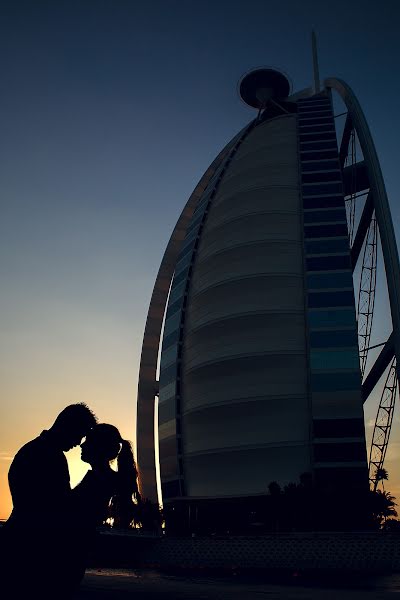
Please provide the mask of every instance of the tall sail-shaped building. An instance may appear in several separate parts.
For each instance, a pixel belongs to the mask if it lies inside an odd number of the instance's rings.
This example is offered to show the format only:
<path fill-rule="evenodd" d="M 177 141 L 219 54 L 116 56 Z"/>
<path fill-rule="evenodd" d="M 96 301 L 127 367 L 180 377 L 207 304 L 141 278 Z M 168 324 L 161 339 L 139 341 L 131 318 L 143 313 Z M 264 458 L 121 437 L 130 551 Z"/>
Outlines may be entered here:
<path fill-rule="evenodd" d="M 308 472 L 317 490 L 341 486 L 357 491 L 368 488 L 368 469 L 363 410 L 363 403 L 397 351 L 399 316 L 399 263 L 385 190 L 372 140 L 357 101 L 346 83 L 335 79 L 293 96 L 286 76 L 272 69 L 258 69 L 244 77 L 239 88 L 243 100 L 258 110 L 256 118 L 233 138 L 208 169 L 187 202 L 166 249 L 154 289 L 146 325 L 139 378 L 137 434 L 137 457 L 142 495 L 157 500 L 154 430 L 154 402 L 158 395 L 158 438 L 162 496 L 165 507 L 198 506 L 201 501 L 259 497 L 267 494 L 269 482 L 287 485 Z M 363 384 L 353 271 L 373 218 L 379 225 L 385 262 L 394 332 Z M 365 191 L 365 209 L 352 245 L 344 198 Z M 338 145 L 332 100 L 332 89 L 341 95 L 349 110 L 342 138 Z M 363 150 L 363 163 L 344 167 L 352 132 L 356 130 Z M 157 359 L 161 348 L 160 375 L 156 381 Z"/>

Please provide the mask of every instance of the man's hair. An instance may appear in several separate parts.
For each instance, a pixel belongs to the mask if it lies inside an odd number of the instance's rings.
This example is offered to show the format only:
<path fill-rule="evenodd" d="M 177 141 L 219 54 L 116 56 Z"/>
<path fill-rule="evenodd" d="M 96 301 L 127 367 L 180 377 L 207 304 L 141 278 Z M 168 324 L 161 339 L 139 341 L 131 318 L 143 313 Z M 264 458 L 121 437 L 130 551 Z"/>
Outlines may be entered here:
<path fill-rule="evenodd" d="M 88 406 L 84 403 L 78 403 L 69 405 L 62 410 L 57 417 L 54 424 L 66 426 L 64 425 L 75 425 L 78 423 L 84 427 L 91 428 L 97 423 L 97 418 Z"/>

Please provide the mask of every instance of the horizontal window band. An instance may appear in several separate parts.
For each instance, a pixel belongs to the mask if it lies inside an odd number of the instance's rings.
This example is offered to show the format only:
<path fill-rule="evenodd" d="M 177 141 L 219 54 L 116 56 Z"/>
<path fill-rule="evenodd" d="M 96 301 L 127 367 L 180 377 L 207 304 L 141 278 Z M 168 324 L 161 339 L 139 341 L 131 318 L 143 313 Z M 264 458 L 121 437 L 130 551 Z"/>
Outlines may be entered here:
<path fill-rule="evenodd" d="M 345 287 L 349 288 L 353 288 L 353 280 L 351 271 L 345 271 L 337 273 L 317 274 L 307 274 L 307 285 L 308 289 L 319 288 L 317 289 L 326 288 L 341 288 Z"/>
<path fill-rule="evenodd" d="M 323 140 L 333 138 L 335 134 L 334 128 L 330 127 L 322 131 L 300 131 L 300 135 L 299 138 L 301 143 L 310 141 L 311 140 Z"/>
<path fill-rule="evenodd" d="M 203 211 L 203 212 L 197 215 L 196 213 L 196 218 L 193 217 L 187 229 L 186 234 L 187 235 L 192 231 L 199 228 L 204 218 L 204 215 L 206 211 Z"/>
<path fill-rule="evenodd" d="M 366 456 L 366 448 L 364 442 L 355 442 L 351 443 L 313 444 L 314 456 L 314 460 L 318 462 L 353 462 L 362 461 Z"/>
<path fill-rule="evenodd" d="M 164 424 L 171 421 L 171 420 L 175 420 L 176 412 L 176 406 L 175 397 L 171 397 L 169 400 L 159 404 L 158 413 L 158 419 L 159 425 Z"/>
<path fill-rule="evenodd" d="M 298 119 L 298 131 L 301 136 L 302 128 L 315 127 L 333 126 L 334 130 L 335 128 L 333 118 L 331 114 L 325 114 L 327 115 L 319 116 L 315 117 L 311 115 L 307 116 L 303 115 Z"/>
<path fill-rule="evenodd" d="M 166 315 L 166 319 L 170 318 L 172 316 L 182 309 L 183 303 L 183 295 L 182 297 L 172 304 L 169 304 L 168 307 Z"/>
<path fill-rule="evenodd" d="M 190 260 L 191 262 L 194 251 L 194 246 L 196 245 L 197 239 L 195 239 L 189 247 L 185 248 L 184 252 L 180 252 L 179 255 L 177 265 L 180 263 L 183 263 L 183 261 L 187 260 L 187 257 L 190 256 Z"/>
<path fill-rule="evenodd" d="M 313 209 L 315 210 L 304 211 L 303 216 L 304 223 L 319 223 L 333 221 L 338 222 L 342 221 L 346 221 L 346 212 L 344 206 L 340 206 L 333 209 L 325 210 L 321 210 Z"/>
<path fill-rule="evenodd" d="M 305 141 L 300 140 L 300 151 L 304 150 L 321 149 L 330 149 L 337 148 L 337 142 L 336 138 L 331 136 L 331 137 L 322 141 L 315 141 L 311 140 Z"/>
<path fill-rule="evenodd" d="M 355 371 L 359 366 L 359 354 L 358 349 L 334 351 L 336 350 L 310 350 L 310 364 L 311 372 L 314 373 L 320 371 L 326 372 L 332 370 L 336 371 L 343 370 Z"/>
<path fill-rule="evenodd" d="M 329 239 L 317 240 L 305 241 L 305 247 L 306 255 L 324 254 L 335 253 L 346 253 L 350 252 L 349 240 L 347 236 L 333 238 Z"/>
<path fill-rule="evenodd" d="M 337 223 L 339 224 L 319 225 L 305 225 L 304 230 L 305 238 L 314 238 L 333 237 L 337 236 L 340 237 L 344 237 L 348 232 L 347 227 L 347 223 Z"/>
<path fill-rule="evenodd" d="M 301 164 L 301 170 L 303 176 L 309 173 L 325 173 L 335 171 L 341 173 L 338 161 L 335 159 L 329 159 L 322 162 L 315 161 L 311 161 Z M 340 175 L 337 179 L 340 179 Z"/>
<path fill-rule="evenodd" d="M 313 119 L 326 117 L 330 117 L 333 115 L 332 114 L 331 110 L 322 107 L 320 108 L 308 111 L 305 111 L 298 114 L 298 120 L 299 126 L 306 123 L 306 119 L 309 118 L 313 118 Z"/>
<path fill-rule="evenodd" d="M 341 207 L 344 208 L 345 206 L 344 200 L 342 195 L 331 195 L 329 196 L 312 197 L 304 198 L 303 196 L 303 206 L 304 210 L 310 209 L 329 208 Z"/>
<path fill-rule="evenodd" d="M 176 387 L 176 383 L 174 381 L 173 383 L 165 385 L 164 386 L 160 385 L 159 390 L 159 407 L 161 407 L 164 403 L 173 398 L 175 402 Z"/>
<path fill-rule="evenodd" d="M 311 331 L 309 334 L 309 343 L 311 349 L 322 348 L 341 348 L 352 347 L 356 348 L 358 354 L 358 339 L 357 332 L 354 330 L 344 329 L 346 330 L 318 331 Z"/>
<path fill-rule="evenodd" d="M 199 214 L 203 215 L 206 207 L 207 207 L 211 198 L 211 192 L 203 196 L 196 207 L 194 212 L 193 215 L 192 219 L 197 217 Z"/>
<path fill-rule="evenodd" d="M 302 115 L 311 111 L 320 110 L 330 110 L 331 108 L 331 104 L 329 101 L 323 100 L 324 101 L 305 103 L 298 103 L 298 115 Z"/>
<path fill-rule="evenodd" d="M 327 111 L 328 109 L 331 113 L 332 112 L 331 107 L 331 103 L 328 101 L 323 100 L 323 101 L 298 104 L 298 115 L 301 116 L 304 114 L 318 110 L 322 110 Z"/>
<path fill-rule="evenodd" d="M 176 420 L 173 416 L 173 418 L 167 421 L 162 422 L 159 422 L 158 433 L 159 440 L 161 443 L 161 440 L 166 439 L 172 436 L 176 435 L 177 431 L 176 422 Z"/>
<path fill-rule="evenodd" d="M 302 185 L 302 196 L 316 196 L 320 194 L 342 194 L 342 183 L 337 181 L 331 181 L 333 182 L 318 183 L 312 184 L 308 183 Z"/>
<path fill-rule="evenodd" d="M 337 328 L 344 327 L 356 327 L 356 317 L 355 308 L 351 307 L 343 310 L 336 310 L 332 309 L 323 311 L 308 311 L 307 319 L 310 331 L 325 327 L 333 327 Z"/>
<path fill-rule="evenodd" d="M 349 291 L 345 291 L 341 292 L 312 292 L 308 293 L 308 308 L 316 308 L 323 307 L 332 308 L 339 306 L 346 306 L 350 307 L 354 306 L 354 293 Z"/>
<path fill-rule="evenodd" d="M 177 312 L 169 317 L 165 322 L 164 329 L 164 335 L 167 336 L 171 333 L 178 328 L 179 328 L 181 319 L 181 312 Z"/>
<path fill-rule="evenodd" d="M 188 266 L 190 265 L 192 258 L 192 253 L 188 252 L 184 257 L 177 262 L 175 270 L 174 276 L 178 274 L 182 271 Z"/>
<path fill-rule="evenodd" d="M 180 335 L 180 329 L 178 329 L 163 338 L 163 344 L 162 349 L 165 350 L 171 346 L 179 341 Z"/>
<path fill-rule="evenodd" d="M 178 344 L 176 343 L 167 349 L 162 351 L 161 356 L 160 365 L 160 369 L 164 369 L 168 366 L 176 361 L 178 357 Z"/>
<path fill-rule="evenodd" d="M 180 273 L 175 272 L 174 279 L 175 284 L 176 286 L 181 282 L 186 280 L 189 272 L 190 266 L 186 266 Z"/>
<path fill-rule="evenodd" d="M 334 270 L 351 269 L 351 262 L 349 254 L 345 254 L 343 255 L 338 255 L 318 257 L 306 258 L 306 265 L 307 271 L 323 271 Z"/>
<path fill-rule="evenodd" d="M 317 160 L 326 157 L 326 159 L 337 159 L 338 155 L 336 144 L 335 147 L 320 150 L 308 149 L 300 149 L 301 160 L 303 161 L 313 160 Z M 323 154 L 320 153 L 323 152 Z"/>
<path fill-rule="evenodd" d="M 160 386 L 165 386 L 172 382 L 176 380 L 177 376 L 177 371 L 178 367 L 177 362 L 174 362 L 174 363 L 160 372 Z"/>
<path fill-rule="evenodd" d="M 310 184 L 314 183 L 318 184 L 326 182 L 341 182 L 341 173 L 339 169 L 334 169 L 330 170 L 307 172 L 303 172 L 301 177 L 303 185 L 308 183 Z"/>
<path fill-rule="evenodd" d="M 311 374 L 311 388 L 313 392 L 322 392 L 324 391 L 329 392 L 350 390 L 357 390 L 361 389 L 361 378 L 359 370 L 352 372 L 330 373 L 318 373 Z"/>
<path fill-rule="evenodd" d="M 185 281 L 178 283 L 176 287 L 172 284 L 169 300 L 171 304 L 173 303 L 184 294 L 186 286 L 186 279 Z"/>
<path fill-rule="evenodd" d="M 187 235 L 183 241 L 181 251 L 182 249 L 182 253 L 186 247 L 197 237 L 198 233 L 198 229 L 194 229 L 189 235 Z"/>
<path fill-rule="evenodd" d="M 337 418 L 333 419 L 313 419 L 313 435 L 318 438 L 349 437 L 363 437 L 365 434 L 364 420 L 360 418 Z"/>

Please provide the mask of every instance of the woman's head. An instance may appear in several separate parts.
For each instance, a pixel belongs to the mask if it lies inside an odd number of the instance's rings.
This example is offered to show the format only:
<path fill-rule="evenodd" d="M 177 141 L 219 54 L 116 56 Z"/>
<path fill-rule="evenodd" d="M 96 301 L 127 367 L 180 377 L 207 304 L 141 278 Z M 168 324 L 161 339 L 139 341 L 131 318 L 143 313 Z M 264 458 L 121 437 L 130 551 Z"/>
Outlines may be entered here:
<path fill-rule="evenodd" d="M 88 433 L 85 440 L 81 445 L 81 459 L 91 465 L 108 463 L 117 457 L 120 452 L 123 441 L 118 429 L 112 424 L 101 423 L 94 426 Z"/>

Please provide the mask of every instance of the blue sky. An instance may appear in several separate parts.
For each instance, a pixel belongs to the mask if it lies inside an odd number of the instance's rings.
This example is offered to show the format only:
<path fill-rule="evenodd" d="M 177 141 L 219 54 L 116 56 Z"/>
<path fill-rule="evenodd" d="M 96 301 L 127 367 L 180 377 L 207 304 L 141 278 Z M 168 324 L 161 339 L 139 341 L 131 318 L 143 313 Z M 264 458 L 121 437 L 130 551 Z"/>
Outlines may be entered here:
<path fill-rule="evenodd" d="M 137 372 L 146 312 L 156 272 L 170 234 L 183 205 L 210 162 L 231 137 L 252 118 L 253 112 L 238 99 L 237 83 L 242 73 L 262 64 L 286 71 L 296 91 L 311 84 L 310 29 L 317 31 L 321 76 L 341 76 L 354 88 L 369 121 L 383 169 L 397 235 L 400 227 L 400 211 L 398 199 L 399 61 L 398 27 L 400 12 L 397 2 L 306 2 L 157 0 L 152 2 L 86 0 L 21 2 L 2 0 L 0 7 L 0 274 L 2 286 L 0 320 L 0 379 L 1 401 L 0 496 L 6 497 L 6 475 L 10 458 L 21 445 L 49 424 L 66 403 L 85 400 L 97 411 L 101 420 L 114 422 L 128 439 L 134 436 Z M 8 498 L 0 516 L 6 516 L 10 506 Z M 71 459 L 78 477 L 77 457 Z"/>

